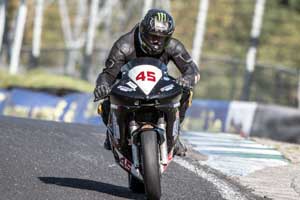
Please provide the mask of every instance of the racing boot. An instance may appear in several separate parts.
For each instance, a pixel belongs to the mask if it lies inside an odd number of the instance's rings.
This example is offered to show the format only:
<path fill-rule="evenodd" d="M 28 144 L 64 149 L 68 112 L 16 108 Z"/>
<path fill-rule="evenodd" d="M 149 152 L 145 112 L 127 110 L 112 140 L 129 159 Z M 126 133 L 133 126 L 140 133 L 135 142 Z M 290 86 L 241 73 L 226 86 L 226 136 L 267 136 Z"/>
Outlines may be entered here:
<path fill-rule="evenodd" d="M 111 145 L 108 134 L 106 131 L 106 138 L 104 142 L 104 148 L 107 150 L 112 150 Z"/>
<path fill-rule="evenodd" d="M 180 138 L 179 136 L 176 141 L 176 143 L 174 147 L 174 155 L 180 156 L 183 157 L 186 155 L 187 149 L 186 145 L 184 144 Z"/>

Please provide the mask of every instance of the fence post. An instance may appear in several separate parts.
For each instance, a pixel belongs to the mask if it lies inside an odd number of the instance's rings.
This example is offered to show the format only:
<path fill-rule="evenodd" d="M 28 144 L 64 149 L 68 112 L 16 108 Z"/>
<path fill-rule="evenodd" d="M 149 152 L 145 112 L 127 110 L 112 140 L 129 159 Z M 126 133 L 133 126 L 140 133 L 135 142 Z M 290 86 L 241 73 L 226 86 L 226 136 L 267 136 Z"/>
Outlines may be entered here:
<path fill-rule="evenodd" d="M 257 48 L 258 44 L 260 35 L 263 17 L 265 4 L 266 0 L 256 0 L 256 4 L 253 18 L 251 34 L 251 42 L 250 47 L 248 50 L 246 60 L 246 69 L 244 79 L 244 84 L 242 93 L 241 100 L 249 100 L 250 96 L 250 91 L 253 78 L 253 74 L 255 67 Z"/>
<path fill-rule="evenodd" d="M 197 20 L 196 30 L 194 39 L 193 44 L 192 57 L 195 63 L 198 65 L 199 62 L 200 64 L 201 53 L 202 51 L 202 47 L 204 39 L 206 24 L 206 20 L 208 12 L 209 6 L 209 0 L 201 0 L 201 2 L 199 2 L 199 8 Z"/>
<path fill-rule="evenodd" d="M 94 47 L 94 41 L 97 25 L 97 17 L 99 10 L 99 0 L 92 0 L 89 11 L 90 13 L 88 27 L 85 50 L 84 61 L 84 66 L 82 66 L 81 73 L 81 78 L 87 80 L 88 80 L 88 72 L 89 72 L 92 60 L 92 55 Z"/>
<path fill-rule="evenodd" d="M 32 45 L 33 46 L 32 50 L 31 65 L 32 67 L 36 67 L 37 66 L 40 55 L 41 38 L 43 21 L 44 2 L 44 0 L 36 0 L 36 7 L 35 11 L 34 28 Z"/>
<path fill-rule="evenodd" d="M 18 11 L 18 15 L 16 24 L 16 28 L 15 35 L 12 48 L 12 53 L 10 61 L 10 71 L 9 69 L 10 74 L 15 74 L 18 72 L 20 55 L 23 38 L 25 26 L 26 19 L 27 15 L 27 11 L 26 0 L 20 0 L 20 3 Z"/>
<path fill-rule="evenodd" d="M 2 49 L 3 39 L 5 26 L 5 22 L 6 8 L 6 0 L 0 0 L 0 53 Z"/>
<path fill-rule="evenodd" d="M 152 8 L 153 4 L 153 0 L 144 0 L 143 12 L 143 16 L 141 17 L 144 17 L 148 11 L 148 10 Z"/>
<path fill-rule="evenodd" d="M 75 45 L 75 41 L 71 26 L 71 24 L 67 2 L 64 0 L 59 0 L 58 2 L 59 6 L 59 10 L 61 18 L 61 24 L 64 36 L 66 46 L 67 46 L 68 53 L 67 62 L 65 66 L 65 74 L 74 74 L 75 72 L 75 60 L 76 60 L 73 50 L 74 52 Z"/>

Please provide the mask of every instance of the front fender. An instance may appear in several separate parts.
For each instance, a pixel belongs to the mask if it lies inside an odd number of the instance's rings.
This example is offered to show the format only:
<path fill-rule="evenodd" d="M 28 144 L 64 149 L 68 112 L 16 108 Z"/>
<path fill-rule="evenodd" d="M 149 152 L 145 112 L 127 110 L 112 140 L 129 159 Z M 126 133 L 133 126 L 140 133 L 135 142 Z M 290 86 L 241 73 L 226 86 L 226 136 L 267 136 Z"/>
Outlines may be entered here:
<path fill-rule="evenodd" d="M 140 136 L 142 132 L 149 131 L 155 131 L 157 133 L 159 145 L 160 145 L 165 141 L 164 132 L 165 130 L 153 125 L 149 124 L 145 124 L 141 126 L 136 130 L 134 131 L 132 137 L 133 135 L 133 143 L 135 144 L 139 144 L 140 142 Z"/>

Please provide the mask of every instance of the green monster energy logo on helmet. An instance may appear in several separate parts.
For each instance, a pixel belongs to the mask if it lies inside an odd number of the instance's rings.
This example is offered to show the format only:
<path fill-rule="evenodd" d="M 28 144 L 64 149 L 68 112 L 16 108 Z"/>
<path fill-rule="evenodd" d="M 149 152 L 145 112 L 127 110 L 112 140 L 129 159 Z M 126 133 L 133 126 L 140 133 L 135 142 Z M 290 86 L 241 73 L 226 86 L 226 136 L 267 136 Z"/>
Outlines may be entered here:
<path fill-rule="evenodd" d="M 160 12 L 158 14 L 157 12 L 156 19 L 157 20 L 162 22 L 166 22 L 167 21 L 167 17 L 166 13 Z"/>

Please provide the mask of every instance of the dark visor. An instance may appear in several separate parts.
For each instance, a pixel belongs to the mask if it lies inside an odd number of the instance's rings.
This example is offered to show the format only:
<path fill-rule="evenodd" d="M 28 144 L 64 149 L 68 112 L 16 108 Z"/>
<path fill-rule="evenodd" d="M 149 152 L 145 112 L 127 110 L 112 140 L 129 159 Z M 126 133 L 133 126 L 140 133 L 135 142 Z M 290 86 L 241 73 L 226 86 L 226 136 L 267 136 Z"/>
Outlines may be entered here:
<path fill-rule="evenodd" d="M 165 42 L 166 38 L 167 37 L 161 36 L 150 34 L 145 34 L 145 39 L 152 44 L 163 44 Z"/>

